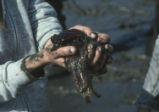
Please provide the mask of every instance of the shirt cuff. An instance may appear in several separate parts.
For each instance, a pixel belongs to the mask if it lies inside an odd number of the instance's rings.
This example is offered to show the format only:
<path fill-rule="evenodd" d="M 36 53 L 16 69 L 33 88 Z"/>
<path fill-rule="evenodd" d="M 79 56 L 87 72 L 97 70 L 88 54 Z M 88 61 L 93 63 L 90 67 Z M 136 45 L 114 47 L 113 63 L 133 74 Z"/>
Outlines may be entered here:
<path fill-rule="evenodd" d="M 60 34 L 61 32 L 61 30 L 55 30 L 57 31 L 52 31 L 49 33 L 45 34 L 45 35 L 41 40 L 39 43 L 39 50 L 43 49 L 46 43 L 50 38 L 56 34 Z"/>
<path fill-rule="evenodd" d="M 14 97 L 15 97 L 17 93 L 18 90 L 22 87 L 31 82 L 30 78 L 27 76 L 25 72 L 21 69 L 21 64 L 22 66 L 23 59 L 21 59 L 15 62 L 10 61 L 5 64 L 4 66 L 3 73 L 3 77 L 4 83 L 6 87 L 10 92 L 13 98 Z"/>

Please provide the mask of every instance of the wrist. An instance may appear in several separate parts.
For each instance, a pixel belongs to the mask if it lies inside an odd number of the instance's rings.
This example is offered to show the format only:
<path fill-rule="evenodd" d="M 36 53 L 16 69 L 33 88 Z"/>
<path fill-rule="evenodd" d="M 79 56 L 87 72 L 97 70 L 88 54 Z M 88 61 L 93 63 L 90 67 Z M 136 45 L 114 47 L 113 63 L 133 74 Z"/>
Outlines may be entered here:
<path fill-rule="evenodd" d="M 40 52 L 29 56 L 26 58 L 25 58 L 24 62 L 25 60 L 25 65 L 27 69 L 35 69 L 45 64 L 45 61 L 43 55 L 44 57 L 43 53 Z"/>
<path fill-rule="evenodd" d="M 27 57 L 23 60 L 22 67 L 23 71 L 31 78 L 36 77 L 36 78 L 40 77 L 44 75 L 44 70 L 43 69 L 46 64 L 45 63 L 44 58 L 43 60 L 43 55 L 40 51 L 39 53 L 34 54 Z"/>

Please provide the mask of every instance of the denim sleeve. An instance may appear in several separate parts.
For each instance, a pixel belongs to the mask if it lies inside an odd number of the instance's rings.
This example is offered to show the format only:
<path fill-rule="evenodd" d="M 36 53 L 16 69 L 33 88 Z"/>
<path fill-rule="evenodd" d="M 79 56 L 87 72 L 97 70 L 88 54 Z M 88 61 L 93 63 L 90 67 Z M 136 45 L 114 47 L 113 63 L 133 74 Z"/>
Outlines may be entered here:
<path fill-rule="evenodd" d="M 57 16 L 56 12 L 55 11 L 52 7 L 52 6 L 48 4 L 48 3 L 43 0 L 30 0 L 30 4 L 28 5 L 30 5 L 29 10 L 28 12 L 32 27 L 34 37 L 38 45 L 39 50 L 43 48 L 48 39 L 54 35 L 55 34 L 59 34 L 61 32 L 62 28 L 56 16 Z"/>
<path fill-rule="evenodd" d="M 144 81 L 144 86 L 143 86 L 146 91 L 150 94 L 155 97 L 158 95 L 159 95 L 159 38 L 157 38 L 155 45 L 155 46 L 152 57 L 150 63 L 148 71 L 146 75 L 145 82 Z"/>
<path fill-rule="evenodd" d="M 2 65 L 0 65 L 0 102 L 9 101 L 11 99 L 16 97 L 19 90 L 21 88 L 27 84 L 31 82 L 31 81 L 24 71 L 21 68 L 22 60 L 24 59 L 19 59 L 21 60 L 15 61 L 17 62 L 9 61 Z"/>
<path fill-rule="evenodd" d="M 155 98 L 159 96 L 159 38 L 157 38 L 154 49 L 152 57 L 150 63 L 148 71 L 146 75 L 145 81 L 144 82 L 143 89 L 141 93 L 139 99 L 138 97 L 137 103 L 139 106 L 140 107 L 148 109 L 156 109 L 154 108 L 159 107 L 159 103 L 158 99 Z"/>

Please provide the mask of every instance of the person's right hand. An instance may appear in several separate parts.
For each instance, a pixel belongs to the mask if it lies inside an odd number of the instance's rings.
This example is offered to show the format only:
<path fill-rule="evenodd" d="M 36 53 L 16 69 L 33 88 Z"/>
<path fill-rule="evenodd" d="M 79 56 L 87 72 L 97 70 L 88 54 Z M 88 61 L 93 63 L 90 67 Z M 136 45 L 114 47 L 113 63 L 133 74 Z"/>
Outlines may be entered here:
<path fill-rule="evenodd" d="M 75 54 L 76 49 L 74 48 L 76 47 L 70 46 L 64 46 L 66 47 L 61 47 L 53 51 L 51 51 L 51 48 L 46 48 L 37 53 L 27 57 L 24 61 L 25 70 L 27 70 L 31 73 L 35 72 L 33 71 L 38 71 L 40 68 L 40 70 L 43 69 L 44 66 L 50 63 L 54 63 L 59 65 L 60 66 L 65 67 L 64 58 L 64 57 L 69 56 Z M 33 74 L 31 75 L 36 75 L 36 77 L 38 77 L 37 75 L 39 74 Z"/>

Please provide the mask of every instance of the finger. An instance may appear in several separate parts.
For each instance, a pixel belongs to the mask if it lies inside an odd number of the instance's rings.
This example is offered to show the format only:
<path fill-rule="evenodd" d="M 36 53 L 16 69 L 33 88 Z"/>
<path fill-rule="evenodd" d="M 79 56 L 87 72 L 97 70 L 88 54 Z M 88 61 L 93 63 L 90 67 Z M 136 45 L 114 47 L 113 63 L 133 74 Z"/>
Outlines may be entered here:
<path fill-rule="evenodd" d="M 110 52 L 113 52 L 113 46 L 109 44 L 105 44 L 104 47 L 104 48 Z"/>
<path fill-rule="evenodd" d="M 93 33 L 92 29 L 86 26 L 78 25 L 75 26 L 70 28 L 71 29 L 75 29 L 79 30 L 83 32 L 88 36 L 92 38 L 95 38 L 95 34 Z"/>
<path fill-rule="evenodd" d="M 98 46 L 95 52 L 95 56 L 92 63 L 93 63 L 94 66 L 98 61 L 100 59 L 101 53 L 101 48 L 102 47 Z"/>
<path fill-rule="evenodd" d="M 107 63 L 107 58 L 105 54 L 104 56 L 102 56 L 100 60 L 99 59 L 98 64 L 97 62 L 95 66 L 94 64 L 95 68 L 94 70 L 96 73 L 100 73 L 107 70 L 104 69 L 107 67 L 105 67 Z"/>
<path fill-rule="evenodd" d="M 109 35 L 102 33 L 97 33 L 98 37 L 97 42 L 102 43 L 109 43 L 110 41 Z"/>
<path fill-rule="evenodd" d="M 64 58 L 59 58 L 53 61 L 55 62 L 52 63 L 55 63 L 60 66 L 66 68 L 65 62 Z"/>
<path fill-rule="evenodd" d="M 88 47 L 88 58 L 91 62 L 93 60 L 95 52 L 96 47 L 91 44 L 89 44 Z"/>
<path fill-rule="evenodd" d="M 71 46 L 64 46 L 66 47 L 62 47 L 58 49 L 57 50 L 52 52 L 52 54 L 54 57 L 55 58 L 63 57 L 68 56 L 75 54 L 76 50 L 75 47 Z"/>
<path fill-rule="evenodd" d="M 91 32 L 88 36 L 92 38 L 92 39 L 96 39 L 98 36 L 99 35 L 95 32 Z"/>
<path fill-rule="evenodd" d="M 107 64 L 111 63 L 112 61 L 112 57 L 110 55 L 109 57 L 105 56 L 103 60 L 102 58 L 103 62 L 102 60 L 98 65 L 99 65 L 98 71 L 97 69 L 97 72 L 99 75 L 107 72 Z M 100 67 L 100 65 L 101 65 L 101 66 Z"/>

